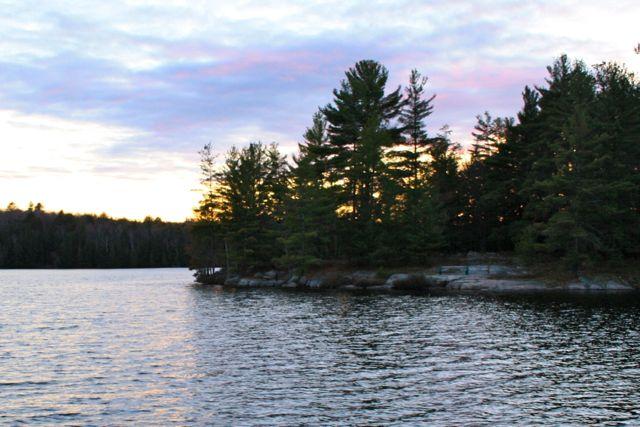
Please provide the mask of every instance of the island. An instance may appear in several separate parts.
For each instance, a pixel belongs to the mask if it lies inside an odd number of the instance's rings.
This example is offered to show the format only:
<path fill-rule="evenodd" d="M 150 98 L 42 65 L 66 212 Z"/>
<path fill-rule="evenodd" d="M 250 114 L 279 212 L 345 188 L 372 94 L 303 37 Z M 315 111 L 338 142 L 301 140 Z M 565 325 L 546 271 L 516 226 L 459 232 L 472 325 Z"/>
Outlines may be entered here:
<path fill-rule="evenodd" d="M 477 116 L 471 144 L 465 152 L 446 126 L 434 131 L 429 126 L 437 97 L 427 93 L 428 79 L 416 69 L 410 72 L 406 87 L 388 88 L 389 71 L 377 61 L 363 59 L 347 70 L 330 103 L 318 109 L 291 159 L 274 143 L 252 142 L 243 147 L 233 147 L 219 165 L 211 142 L 200 151 L 202 194 L 191 229 L 190 265 L 200 283 L 242 287 L 265 286 L 312 289 L 421 290 L 635 290 L 639 284 L 640 245 L 640 85 L 623 65 L 604 63 L 591 67 L 562 55 L 548 69 L 545 85 L 524 88 L 522 108 L 514 117 L 493 117 L 488 111 Z"/>

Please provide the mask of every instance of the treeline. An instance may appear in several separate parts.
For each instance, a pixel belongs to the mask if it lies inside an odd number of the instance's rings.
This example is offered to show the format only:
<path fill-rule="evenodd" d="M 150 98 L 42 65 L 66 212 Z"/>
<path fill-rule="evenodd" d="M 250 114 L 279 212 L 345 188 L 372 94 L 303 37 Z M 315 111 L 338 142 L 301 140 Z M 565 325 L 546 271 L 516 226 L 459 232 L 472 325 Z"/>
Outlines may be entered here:
<path fill-rule="evenodd" d="M 55 213 L 44 211 L 41 204 L 32 205 L 26 210 L 20 210 L 12 203 L 4 210 L 0 210 L 0 268 L 104 268 L 171 267 L 186 266 L 188 262 L 186 248 L 189 239 L 188 224 L 166 223 L 158 219 L 147 218 L 142 222 L 110 218 L 105 215 L 75 215 L 62 212 Z"/>
<path fill-rule="evenodd" d="M 428 130 L 428 119 L 433 110 L 435 96 L 426 94 L 427 79 L 413 70 L 406 87 L 387 88 L 388 71 L 380 63 L 368 60 L 357 62 L 334 92 L 332 103 L 318 110 L 290 164 L 275 146 L 256 143 L 229 151 L 220 170 L 215 167 L 211 144 L 201 152 L 204 192 L 193 231 L 192 266 L 226 266 L 237 273 L 269 268 L 303 269 L 325 262 L 346 262 L 356 265 L 423 265 L 436 253 L 468 251 L 517 251 L 526 257 L 561 259 L 574 271 L 587 264 L 634 259 L 640 255 L 640 87 L 632 74 L 620 65 L 604 63 L 591 68 L 562 56 L 549 67 L 545 85 L 523 89 L 523 106 L 515 118 L 493 118 L 488 112 L 478 116 L 468 160 L 462 161 L 459 145 L 453 142 L 446 127 L 435 133 Z"/>

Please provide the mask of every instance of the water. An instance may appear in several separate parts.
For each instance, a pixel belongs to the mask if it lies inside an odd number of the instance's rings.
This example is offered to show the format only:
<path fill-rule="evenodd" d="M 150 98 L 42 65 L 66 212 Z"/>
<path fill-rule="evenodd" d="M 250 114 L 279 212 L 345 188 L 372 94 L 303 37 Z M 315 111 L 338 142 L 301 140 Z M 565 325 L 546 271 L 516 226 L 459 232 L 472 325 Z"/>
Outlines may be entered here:
<path fill-rule="evenodd" d="M 637 296 L 582 296 L 364 295 L 253 290 L 233 291 L 193 285 L 189 271 L 178 269 L 141 270 L 0 271 L 0 424 L 184 425 L 189 424 L 243 425 L 420 424 L 533 424 L 640 423 L 640 302 Z"/>

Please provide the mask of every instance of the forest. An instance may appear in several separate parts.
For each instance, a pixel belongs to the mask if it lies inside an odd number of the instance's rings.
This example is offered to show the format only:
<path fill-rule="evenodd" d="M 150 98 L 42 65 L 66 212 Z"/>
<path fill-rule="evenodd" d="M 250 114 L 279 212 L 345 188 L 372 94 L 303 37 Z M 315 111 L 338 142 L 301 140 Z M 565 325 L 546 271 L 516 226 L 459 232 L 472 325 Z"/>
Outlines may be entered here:
<path fill-rule="evenodd" d="M 437 99 L 427 88 L 428 79 L 414 69 L 405 87 L 387 88 L 388 70 L 379 62 L 363 59 L 347 71 L 339 87 L 333 90 L 333 101 L 317 111 L 303 135 L 296 154 L 289 162 L 275 144 L 255 142 L 228 150 L 220 167 L 211 143 L 200 150 L 203 193 L 192 228 L 191 266 L 224 266 L 229 272 L 244 273 L 271 268 L 302 270 L 337 263 L 359 266 L 426 266 L 436 254 L 472 251 L 513 252 L 528 260 L 553 260 L 574 271 L 595 264 L 638 262 L 640 248 L 640 87 L 633 74 L 621 65 L 606 62 L 591 67 L 562 55 L 549 68 L 544 85 L 522 89 L 522 107 L 514 117 L 493 117 L 488 111 L 477 116 L 472 145 L 465 155 L 446 126 L 434 132 L 428 123 Z"/>
<path fill-rule="evenodd" d="M 186 250 L 189 239 L 188 224 L 166 223 L 158 219 L 147 218 L 141 222 L 122 219 L 113 219 L 104 215 L 75 215 L 62 212 L 46 212 L 41 204 L 31 205 L 25 210 L 18 209 L 12 202 L 6 209 L 0 211 L 0 268 L 131 268 L 154 267 L 187 267 L 188 259 Z"/>

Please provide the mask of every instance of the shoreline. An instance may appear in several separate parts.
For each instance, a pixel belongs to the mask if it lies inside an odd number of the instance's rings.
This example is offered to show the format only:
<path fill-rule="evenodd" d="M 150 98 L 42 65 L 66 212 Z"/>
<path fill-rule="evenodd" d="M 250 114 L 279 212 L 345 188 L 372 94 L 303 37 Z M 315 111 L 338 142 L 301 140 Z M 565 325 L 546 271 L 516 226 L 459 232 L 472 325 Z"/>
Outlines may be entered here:
<path fill-rule="evenodd" d="M 231 276 L 226 278 L 220 273 L 205 275 L 196 272 L 196 282 L 205 285 L 215 285 L 239 288 L 273 288 L 319 290 L 367 291 L 380 292 L 428 292 L 433 291 L 478 292 L 636 292 L 640 290 L 628 279 L 610 274 L 586 274 L 571 278 L 555 276 L 532 271 L 504 257 L 497 259 L 484 256 L 466 257 L 465 263 L 444 264 L 426 268 L 399 268 L 386 271 L 377 271 L 370 269 L 322 269 L 303 275 L 297 275 L 289 272 L 273 270 L 255 273 L 251 276 Z"/>

